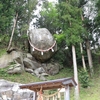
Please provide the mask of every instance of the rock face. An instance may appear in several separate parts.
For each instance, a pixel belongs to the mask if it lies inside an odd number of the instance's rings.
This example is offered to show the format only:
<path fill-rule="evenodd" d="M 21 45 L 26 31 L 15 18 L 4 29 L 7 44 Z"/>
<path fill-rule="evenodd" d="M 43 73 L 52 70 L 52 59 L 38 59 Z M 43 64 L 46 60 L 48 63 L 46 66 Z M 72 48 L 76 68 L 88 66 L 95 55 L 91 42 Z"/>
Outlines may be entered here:
<path fill-rule="evenodd" d="M 20 85 L 22 84 L 12 82 L 2 79 L 0 81 L 0 100 L 34 100 L 33 97 L 35 96 L 35 92 L 27 89 L 20 89 L 19 86 Z"/>
<path fill-rule="evenodd" d="M 9 66 L 7 65 L 15 59 L 18 58 L 22 55 L 22 52 L 17 51 L 13 51 L 8 54 L 6 54 L 1 57 L 0 58 L 0 68 L 5 68 L 7 66 Z M 21 61 L 21 60 L 20 59 L 20 61 Z"/>
<path fill-rule="evenodd" d="M 54 39 L 51 33 L 45 28 L 42 28 L 38 29 L 33 29 L 29 31 L 29 41 L 31 48 L 31 53 L 37 60 L 41 62 L 45 62 L 47 60 L 52 57 L 52 56 L 55 52 L 57 49 L 56 41 Z"/>

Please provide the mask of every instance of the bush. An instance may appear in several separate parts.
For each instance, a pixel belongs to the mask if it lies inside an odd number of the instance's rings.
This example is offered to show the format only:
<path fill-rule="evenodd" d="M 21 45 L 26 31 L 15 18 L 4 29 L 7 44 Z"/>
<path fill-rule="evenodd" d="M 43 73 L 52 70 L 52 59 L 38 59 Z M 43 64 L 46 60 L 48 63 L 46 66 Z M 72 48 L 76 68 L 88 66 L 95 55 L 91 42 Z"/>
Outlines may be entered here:
<path fill-rule="evenodd" d="M 81 82 L 81 86 L 84 88 L 87 88 L 89 85 L 89 81 L 90 83 L 88 72 L 83 69 L 79 70 L 79 81 Z"/>

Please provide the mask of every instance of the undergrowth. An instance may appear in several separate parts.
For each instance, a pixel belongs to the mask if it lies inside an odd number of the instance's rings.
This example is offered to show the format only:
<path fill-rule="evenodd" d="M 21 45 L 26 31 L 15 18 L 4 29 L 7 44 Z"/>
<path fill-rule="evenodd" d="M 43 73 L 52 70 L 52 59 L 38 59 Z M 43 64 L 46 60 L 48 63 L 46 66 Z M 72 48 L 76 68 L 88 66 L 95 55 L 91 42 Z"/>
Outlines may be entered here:
<path fill-rule="evenodd" d="M 5 54 L 6 54 L 6 50 L 4 49 L 0 49 L 0 57 Z"/>
<path fill-rule="evenodd" d="M 29 73 L 25 72 L 21 74 L 7 74 L 7 69 L 9 68 L 2 68 L 4 69 L 0 69 L 0 79 L 4 79 L 15 82 L 24 83 L 38 82 L 41 81 L 40 79 L 35 76 L 34 76 Z M 72 77 L 72 71 L 69 70 L 71 69 L 63 68 L 58 74 L 53 76 L 49 75 L 49 76 L 45 78 L 48 80 L 50 80 L 62 78 Z M 71 71 L 70 72 L 70 73 L 67 72 Z"/>

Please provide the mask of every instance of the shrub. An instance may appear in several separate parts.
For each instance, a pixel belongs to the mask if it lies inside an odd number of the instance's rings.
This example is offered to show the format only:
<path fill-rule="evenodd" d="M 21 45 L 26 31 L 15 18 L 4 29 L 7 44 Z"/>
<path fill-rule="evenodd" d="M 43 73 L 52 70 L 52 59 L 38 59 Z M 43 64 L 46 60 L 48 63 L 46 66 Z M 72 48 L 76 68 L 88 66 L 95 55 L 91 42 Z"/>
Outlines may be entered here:
<path fill-rule="evenodd" d="M 83 69 L 79 70 L 79 81 L 81 82 L 81 86 L 84 88 L 87 88 L 89 85 L 89 81 L 90 83 L 88 72 Z"/>

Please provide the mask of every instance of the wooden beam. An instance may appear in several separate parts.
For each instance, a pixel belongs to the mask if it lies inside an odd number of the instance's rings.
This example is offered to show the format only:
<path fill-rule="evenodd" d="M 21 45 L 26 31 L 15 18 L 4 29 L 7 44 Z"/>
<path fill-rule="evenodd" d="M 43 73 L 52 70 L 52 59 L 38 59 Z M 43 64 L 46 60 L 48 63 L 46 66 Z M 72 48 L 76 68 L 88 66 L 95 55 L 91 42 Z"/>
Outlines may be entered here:
<path fill-rule="evenodd" d="M 63 79 L 49 80 L 50 81 L 38 82 L 34 83 L 26 84 L 20 86 L 21 89 L 29 89 L 37 92 L 38 91 L 41 89 L 42 86 L 42 90 L 47 90 L 51 89 L 62 88 L 62 86 L 64 86 L 69 85 L 70 87 L 75 86 L 77 85 L 73 78 L 63 78 Z"/>

